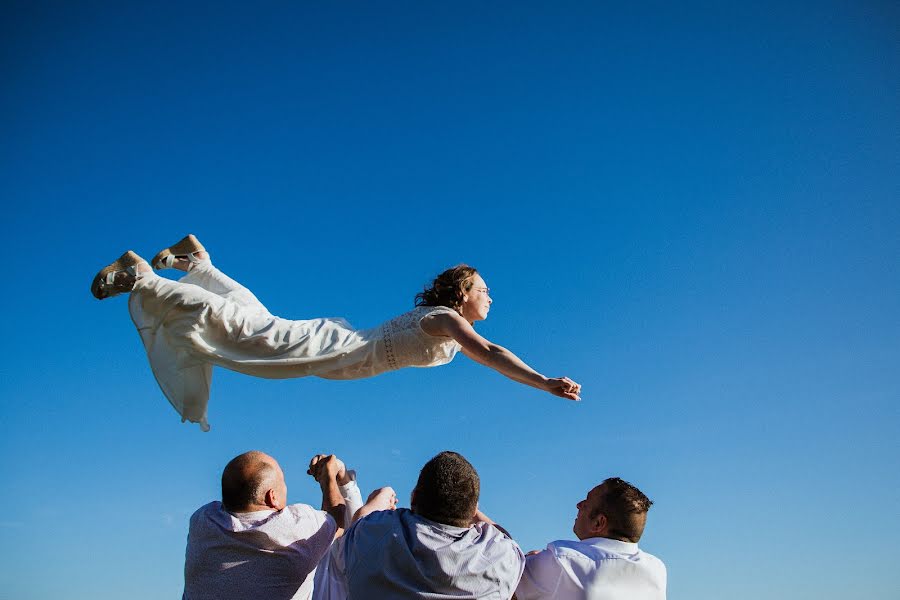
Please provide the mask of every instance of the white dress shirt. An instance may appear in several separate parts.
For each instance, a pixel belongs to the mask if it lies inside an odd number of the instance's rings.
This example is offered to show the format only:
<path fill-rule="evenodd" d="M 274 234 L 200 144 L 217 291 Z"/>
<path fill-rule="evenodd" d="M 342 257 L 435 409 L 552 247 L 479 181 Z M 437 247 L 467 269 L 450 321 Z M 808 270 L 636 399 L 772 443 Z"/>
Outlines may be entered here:
<path fill-rule="evenodd" d="M 333 566 L 334 556 L 339 547 L 339 543 L 334 543 L 322 559 L 319 564 L 314 577 L 314 587 L 312 595 L 312 600 L 344 600 L 348 597 L 346 582 L 344 578 L 336 574 Z M 346 485 L 338 486 L 345 503 L 346 509 L 343 527 L 346 533 L 352 523 L 352 517 L 363 505 L 360 491 L 358 487 L 355 470 L 348 470 L 347 472 L 351 479 Z"/>
<path fill-rule="evenodd" d="M 580 541 L 556 541 L 549 544 L 546 549 L 537 554 L 527 556 L 525 571 L 515 594 L 519 600 L 528 600 L 550 598 L 564 600 L 666 600 L 666 568 L 660 559 L 639 549 L 637 544 L 605 538 L 590 538 Z"/>
<path fill-rule="evenodd" d="M 292 504 L 279 511 L 268 510 L 240 513 L 226 512 L 220 502 L 213 502 L 198 509 L 191 518 L 186 552 L 184 600 L 244 600 L 248 598 L 266 598 L 270 600 L 308 600 L 313 584 L 312 572 L 331 546 L 337 526 L 331 515 L 304 504 Z"/>

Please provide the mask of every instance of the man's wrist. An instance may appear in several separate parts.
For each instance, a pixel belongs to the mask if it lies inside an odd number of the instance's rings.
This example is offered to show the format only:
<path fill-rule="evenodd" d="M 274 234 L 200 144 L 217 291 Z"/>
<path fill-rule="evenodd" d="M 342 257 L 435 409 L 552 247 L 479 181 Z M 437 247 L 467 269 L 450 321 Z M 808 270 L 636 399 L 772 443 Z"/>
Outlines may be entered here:
<path fill-rule="evenodd" d="M 326 472 L 320 480 L 319 479 L 320 486 L 323 490 L 329 488 L 334 485 L 337 486 L 337 474 L 331 474 Z"/>

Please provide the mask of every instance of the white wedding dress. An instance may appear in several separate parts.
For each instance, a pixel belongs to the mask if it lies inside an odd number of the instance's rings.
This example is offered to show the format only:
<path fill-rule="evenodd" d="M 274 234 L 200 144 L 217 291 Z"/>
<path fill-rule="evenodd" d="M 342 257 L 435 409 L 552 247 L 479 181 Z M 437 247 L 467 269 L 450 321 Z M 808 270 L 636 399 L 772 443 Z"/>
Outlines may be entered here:
<path fill-rule="evenodd" d="M 250 375 L 273 379 L 315 376 L 331 379 L 359 379 L 404 367 L 431 367 L 449 363 L 461 346 L 451 338 L 431 336 L 422 330 L 420 322 L 426 315 L 455 312 L 444 306 L 419 307 L 371 329 L 356 330 L 343 318 L 289 320 L 273 316 L 250 291 L 221 272 L 208 261 L 200 261 L 179 281 L 168 280 L 151 272 L 139 276 L 130 296 L 129 309 L 147 352 L 152 371 L 163 392 L 183 419 L 198 423 L 204 431 L 208 431 L 207 410 L 213 365 L 219 366 Z"/>

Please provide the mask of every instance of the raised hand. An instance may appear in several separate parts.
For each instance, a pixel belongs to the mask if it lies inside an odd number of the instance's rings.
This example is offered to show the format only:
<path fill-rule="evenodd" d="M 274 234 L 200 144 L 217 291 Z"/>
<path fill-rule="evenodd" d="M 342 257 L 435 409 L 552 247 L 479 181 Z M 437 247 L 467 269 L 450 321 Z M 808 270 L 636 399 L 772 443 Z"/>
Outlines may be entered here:
<path fill-rule="evenodd" d="M 581 385 L 566 377 L 560 378 L 551 378 L 547 380 L 545 389 L 552 394 L 564 398 L 575 401 L 580 401 Z"/>
<path fill-rule="evenodd" d="M 383 510 L 393 510 L 397 507 L 398 500 L 393 487 L 387 486 L 375 490 L 370 494 L 365 504 L 370 507 L 372 512 Z"/>
<path fill-rule="evenodd" d="M 321 483 L 323 477 L 332 478 L 339 482 L 343 482 L 347 479 L 346 468 L 344 463 L 334 455 L 319 454 L 312 457 L 307 473 L 312 476 L 317 481 Z"/>

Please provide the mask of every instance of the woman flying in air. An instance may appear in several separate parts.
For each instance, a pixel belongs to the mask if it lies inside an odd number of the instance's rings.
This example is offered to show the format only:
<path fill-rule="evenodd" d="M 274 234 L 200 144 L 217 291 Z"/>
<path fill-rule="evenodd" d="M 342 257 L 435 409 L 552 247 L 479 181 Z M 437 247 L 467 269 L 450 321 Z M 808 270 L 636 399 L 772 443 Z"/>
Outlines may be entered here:
<path fill-rule="evenodd" d="M 447 364 L 458 351 L 512 379 L 570 400 L 580 400 L 581 386 L 567 377 L 548 378 L 532 369 L 512 352 L 480 336 L 472 325 L 486 318 L 492 303 L 485 281 L 474 268 L 462 264 L 444 271 L 415 300 L 416 308 L 371 329 L 357 330 L 342 318 L 291 320 L 273 316 L 248 289 L 242 286 L 213 266 L 205 249 L 192 234 L 158 253 L 149 264 L 131 250 L 96 274 L 90 290 L 98 300 L 130 292 L 129 311 L 145 346 L 152 370 L 164 394 L 184 419 L 197 423 L 207 431 L 207 407 L 213 365 L 255 376 L 274 379 L 314 376 L 329 379 L 359 379 L 406 367 L 429 367 Z M 188 273 L 177 282 L 157 276 L 152 269 L 174 268 Z"/>

